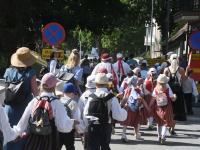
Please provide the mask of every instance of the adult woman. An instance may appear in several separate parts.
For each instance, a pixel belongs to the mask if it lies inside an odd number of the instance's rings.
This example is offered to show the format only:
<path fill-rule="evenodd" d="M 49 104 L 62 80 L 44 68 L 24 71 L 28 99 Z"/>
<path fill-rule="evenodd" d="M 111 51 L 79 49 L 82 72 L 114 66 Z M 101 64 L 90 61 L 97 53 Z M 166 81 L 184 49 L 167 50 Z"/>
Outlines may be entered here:
<path fill-rule="evenodd" d="M 179 62 L 178 55 L 176 54 L 172 54 L 170 57 L 171 65 L 167 68 L 164 69 L 164 74 L 169 77 L 170 81 L 169 82 L 170 87 L 171 87 L 173 93 L 177 95 L 177 99 L 176 101 L 172 103 L 172 105 L 174 116 L 174 120 L 183 121 L 187 120 L 186 119 L 185 106 L 184 102 L 183 93 L 182 89 L 180 88 L 180 91 L 178 87 L 174 88 L 173 88 L 172 84 L 170 85 L 170 82 L 172 82 L 172 76 L 176 77 L 180 86 L 181 87 L 181 81 L 183 81 L 183 82 L 187 80 L 187 68 L 185 73 L 185 69 L 179 66 Z M 171 128 L 170 133 L 173 134 L 171 135 L 176 134 L 174 131 L 175 122 L 174 124 Z M 173 85 L 175 85 L 174 83 Z M 178 90 L 176 90 L 177 88 Z"/>
<path fill-rule="evenodd" d="M 12 55 L 11 60 L 11 67 L 7 68 L 4 75 L 5 81 L 18 81 L 23 75 L 24 77 L 24 88 L 27 95 L 23 102 L 17 105 L 5 105 L 5 110 L 8 116 L 11 126 L 16 125 L 20 119 L 28 103 L 32 100 L 33 96 L 37 96 L 38 94 L 38 89 L 36 79 L 36 72 L 30 67 L 36 62 L 37 58 L 33 55 L 32 55 L 28 47 L 21 47 Z M 20 150 L 24 149 L 25 142 L 25 138 L 16 143 L 12 142 L 10 142 L 4 143 L 4 150 L 11 150 L 15 149 L 16 150 Z"/>
<path fill-rule="evenodd" d="M 76 85 L 78 92 L 79 95 L 83 94 L 82 93 L 80 87 L 78 83 L 82 80 L 83 69 L 79 66 L 80 60 L 80 56 L 77 49 L 73 49 L 67 61 L 66 65 L 63 65 L 60 70 L 62 72 L 70 72 L 74 74 L 74 84 Z"/>
<path fill-rule="evenodd" d="M 60 67 L 60 63 L 58 59 L 60 56 L 60 52 L 56 49 L 58 48 L 53 48 L 51 54 L 50 58 L 49 62 L 50 60 L 49 65 L 49 72 L 55 74 L 53 75 L 57 75 L 59 73 Z"/>

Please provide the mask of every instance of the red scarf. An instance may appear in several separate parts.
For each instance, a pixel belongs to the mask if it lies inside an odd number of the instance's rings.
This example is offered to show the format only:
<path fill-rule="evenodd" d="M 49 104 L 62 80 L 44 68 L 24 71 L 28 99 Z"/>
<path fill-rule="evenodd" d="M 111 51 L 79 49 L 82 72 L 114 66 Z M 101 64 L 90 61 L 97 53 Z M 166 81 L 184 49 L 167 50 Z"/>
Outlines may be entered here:
<path fill-rule="evenodd" d="M 123 58 L 118 58 L 118 73 L 121 73 L 120 70 L 122 70 L 122 75 L 123 77 L 124 75 L 124 69 L 122 64 L 123 62 Z"/>

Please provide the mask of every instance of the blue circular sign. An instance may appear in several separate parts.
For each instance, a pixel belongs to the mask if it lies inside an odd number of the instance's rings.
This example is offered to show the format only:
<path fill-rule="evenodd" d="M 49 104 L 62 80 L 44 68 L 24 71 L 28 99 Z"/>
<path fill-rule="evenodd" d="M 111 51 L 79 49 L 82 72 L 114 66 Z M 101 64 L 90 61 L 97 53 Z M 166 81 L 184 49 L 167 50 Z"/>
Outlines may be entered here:
<path fill-rule="evenodd" d="M 188 42 L 191 49 L 198 51 L 200 51 L 200 30 L 195 30 L 197 31 L 192 32 L 190 36 L 189 35 L 189 39 Z"/>
<path fill-rule="evenodd" d="M 60 44 L 64 41 L 66 34 L 64 29 L 60 24 L 53 22 L 48 24 L 43 28 L 42 37 L 45 43 L 46 42 L 48 44 L 52 46 L 56 46 Z"/>

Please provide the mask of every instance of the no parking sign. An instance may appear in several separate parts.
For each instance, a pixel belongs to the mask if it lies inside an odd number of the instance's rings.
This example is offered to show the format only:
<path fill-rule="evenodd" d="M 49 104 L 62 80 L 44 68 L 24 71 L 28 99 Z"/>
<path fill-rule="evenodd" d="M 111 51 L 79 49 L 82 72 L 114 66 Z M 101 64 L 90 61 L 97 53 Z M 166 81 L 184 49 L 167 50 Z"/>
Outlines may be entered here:
<path fill-rule="evenodd" d="M 58 23 L 53 22 L 48 24 L 43 28 L 42 37 L 45 43 L 46 42 L 48 44 L 52 46 L 56 46 L 60 44 L 64 41 L 66 34 L 64 28 Z"/>
<path fill-rule="evenodd" d="M 192 32 L 190 36 L 189 35 L 189 39 L 188 42 L 191 49 L 198 51 L 200 51 L 200 30 L 195 30 L 197 31 Z"/>

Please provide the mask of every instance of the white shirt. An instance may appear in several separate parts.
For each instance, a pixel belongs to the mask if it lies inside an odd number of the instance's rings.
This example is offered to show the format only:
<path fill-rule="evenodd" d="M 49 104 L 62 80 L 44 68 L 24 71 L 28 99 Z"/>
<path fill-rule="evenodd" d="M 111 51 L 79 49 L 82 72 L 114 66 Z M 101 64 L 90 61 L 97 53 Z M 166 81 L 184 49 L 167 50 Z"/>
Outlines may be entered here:
<path fill-rule="evenodd" d="M 54 122 L 55 120 L 55 126 L 56 126 L 58 131 L 61 132 L 70 132 L 72 130 L 74 122 L 74 120 L 72 120 L 67 116 L 67 112 L 64 106 L 60 101 L 61 100 L 53 100 L 51 103 L 52 108 L 53 112 Z M 37 103 L 37 99 L 35 98 L 31 101 L 30 101 L 23 114 L 20 120 L 17 125 L 18 126 L 14 126 L 14 128 L 18 135 L 22 135 L 21 134 L 27 127 L 28 126 L 29 118 L 36 103 Z M 55 96 L 51 93 L 42 92 L 40 96 L 50 96 L 48 97 Z"/>
<path fill-rule="evenodd" d="M 102 62 L 98 64 L 97 64 L 93 70 L 91 74 L 92 75 L 96 75 L 97 74 L 99 69 L 102 68 L 106 68 L 109 74 L 110 72 L 112 75 L 112 71 L 111 66 L 112 64 L 108 62 Z M 117 81 L 118 80 L 118 76 L 114 68 L 113 68 L 115 73 L 117 77 Z"/>
<path fill-rule="evenodd" d="M 58 63 L 56 59 L 52 59 L 50 63 L 50 73 L 54 73 L 52 74 L 57 75 L 58 74 L 60 69 L 58 69 L 56 68 L 57 64 Z"/>
<path fill-rule="evenodd" d="M 2 131 L 5 143 L 6 142 L 8 142 L 16 139 L 17 135 L 15 132 L 15 130 L 11 128 L 10 124 L 8 120 L 8 118 L 6 114 L 2 105 L 0 103 L 0 130 Z"/>
<path fill-rule="evenodd" d="M 122 64 L 124 71 L 124 75 L 128 75 L 127 74 L 131 69 L 129 65 L 123 61 L 122 60 Z M 118 60 L 117 62 L 113 64 L 113 67 L 116 72 L 118 72 Z M 121 79 L 122 76 L 122 70 L 120 67 L 120 72 L 119 73 Z"/>
<path fill-rule="evenodd" d="M 84 125 L 83 121 L 81 119 L 81 113 L 79 108 L 78 103 L 73 100 L 68 104 L 68 105 L 71 111 L 71 114 L 72 118 L 70 119 L 74 119 L 79 121 L 81 123 L 75 126 L 75 127 L 78 131 L 80 133 L 84 133 L 86 127 Z M 72 98 L 70 98 L 66 96 L 67 97 L 61 97 L 60 99 L 62 103 L 66 103 Z"/>
<path fill-rule="evenodd" d="M 127 116 L 127 111 L 125 109 L 121 108 L 121 107 L 119 103 L 117 98 L 115 97 L 113 97 L 112 100 L 111 100 L 107 102 L 108 109 L 108 113 L 109 115 L 111 110 L 112 112 L 112 118 L 119 121 L 122 121 L 126 120 Z M 83 115 L 83 118 L 86 126 L 88 126 L 88 122 L 86 116 L 87 118 L 88 113 L 88 109 L 90 104 L 90 102 L 92 99 L 90 96 L 88 99 L 88 102 L 86 103 Z M 107 88 L 97 88 L 95 93 L 93 93 L 100 97 L 100 95 L 105 95 L 105 96 L 109 94 L 109 92 Z M 111 123 L 111 117 L 109 117 L 109 123 Z"/>
<path fill-rule="evenodd" d="M 88 100 L 89 95 L 92 95 L 90 94 L 95 93 L 96 89 L 89 89 L 85 91 L 81 96 L 78 102 L 78 104 L 80 109 L 81 115 L 82 120 L 83 118 L 83 112 L 86 104 Z"/>

